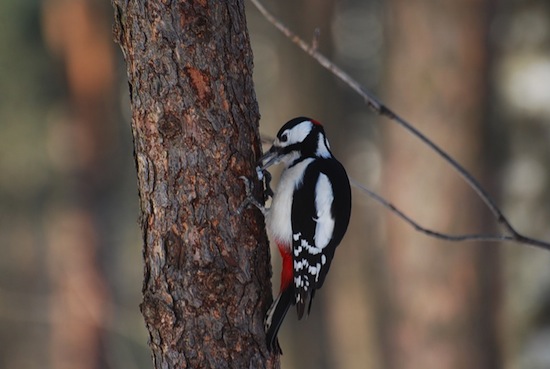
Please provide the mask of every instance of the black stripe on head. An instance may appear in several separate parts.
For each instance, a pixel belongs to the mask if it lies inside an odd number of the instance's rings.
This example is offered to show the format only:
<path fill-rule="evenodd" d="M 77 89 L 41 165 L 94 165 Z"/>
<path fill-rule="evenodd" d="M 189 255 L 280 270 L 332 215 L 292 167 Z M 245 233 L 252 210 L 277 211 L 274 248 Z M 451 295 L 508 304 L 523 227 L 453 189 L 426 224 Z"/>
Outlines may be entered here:
<path fill-rule="evenodd" d="M 314 156 L 319 143 L 319 134 L 325 135 L 323 127 L 319 122 L 307 117 L 297 117 L 287 122 L 278 132 L 276 146 L 281 147 L 284 154 L 290 153 L 293 151 L 301 151 L 301 156 L 304 157 Z M 306 122 L 310 123 L 300 126 Z"/>

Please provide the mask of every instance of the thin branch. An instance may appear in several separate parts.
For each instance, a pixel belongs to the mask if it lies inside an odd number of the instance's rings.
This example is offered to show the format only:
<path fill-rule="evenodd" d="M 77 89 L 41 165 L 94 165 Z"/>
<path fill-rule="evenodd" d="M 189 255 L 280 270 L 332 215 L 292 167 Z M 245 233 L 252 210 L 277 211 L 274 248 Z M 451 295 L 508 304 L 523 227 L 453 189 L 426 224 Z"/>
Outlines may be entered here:
<path fill-rule="evenodd" d="M 515 241 L 515 239 L 511 236 L 487 234 L 475 234 L 455 235 L 451 235 L 435 231 L 427 228 L 420 225 L 410 217 L 396 207 L 391 203 L 381 196 L 362 185 L 352 179 L 350 179 L 351 184 L 369 196 L 395 214 L 400 218 L 410 225 L 416 230 L 427 235 L 444 240 L 456 242 L 463 241 L 477 241 L 492 242 Z"/>
<path fill-rule="evenodd" d="M 498 207 L 495 202 L 472 175 L 452 157 L 411 124 L 383 104 L 369 91 L 323 55 L 317 51 L 316 42 L 310 45 L 290 30 L 268 11 L 259 0 L 250 0 L 253 4 L 266 19 L 295 44 L 317 61 L 321 65 L 341 80 L 362 97 L 367 105 L 375 112 L 380 115 L 388 118 L 408 131 L 444 159 L 474 191 L 486 205 L 494 216 L 498 224 L 503 227 L 510 236 L 487 236 L 479 235 L 451 236 L 429 230 L 420 226 L 388 202 L 372 192 L 366 192 L 411 225 L 416 229 L 432 236 L 453 241 L 461 241 L 474 239 L 488 241 L 513 241 L 550 250 L 550 243 L 525 236 L 519 233 L 510 223 Z"/>

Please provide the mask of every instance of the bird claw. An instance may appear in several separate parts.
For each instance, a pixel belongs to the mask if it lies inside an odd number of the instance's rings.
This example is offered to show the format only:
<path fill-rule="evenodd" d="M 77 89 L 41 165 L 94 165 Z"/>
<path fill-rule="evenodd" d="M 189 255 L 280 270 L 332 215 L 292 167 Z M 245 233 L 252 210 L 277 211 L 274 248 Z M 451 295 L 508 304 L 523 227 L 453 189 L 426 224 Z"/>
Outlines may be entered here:
<path fill-rule="evenodd" d="M 259 166 L 257 166 L 256 169 L 257 176 L 259 180 L 263 183 L 265 188 L 264 193 L 264 198 L 265 196 L 264 202 L 268 200 L 269 198 L 274 196 L 274 193 L 270 185 L 272 179 L 272 175 L 271 174 L 267 169 L 263 169 Z"/>
<path fill-rule="evenodd" d="M 252 186 L 249 179 L 243 176 L 238 177 L 244 182 L 245 190 L 246 197 L 245 198 L 237 210 L 237 214 L 241 214 L 243 210 L 247 209 L 251 204 L 260 210 L 265 217 L 267 211 L 264 205 L 260 204 L 252 194 Z"/>
<path fill-rule="evenodd" d="M 264 177 L 259 179 L 262 180 L 262 178 L 265 185 L 265 192 L 264 190 L 265 196 L 265 200 L 267 200 L 270 196 L 271 198 L 275 195 L 270 185 L 272 178 L 272 176 L 270 172 L 265 169 L 263 169 L 262 171 L 261 169 L 262 177 Z M 257 168 L 257 172 L 258 170 L 260 168 Z"/>

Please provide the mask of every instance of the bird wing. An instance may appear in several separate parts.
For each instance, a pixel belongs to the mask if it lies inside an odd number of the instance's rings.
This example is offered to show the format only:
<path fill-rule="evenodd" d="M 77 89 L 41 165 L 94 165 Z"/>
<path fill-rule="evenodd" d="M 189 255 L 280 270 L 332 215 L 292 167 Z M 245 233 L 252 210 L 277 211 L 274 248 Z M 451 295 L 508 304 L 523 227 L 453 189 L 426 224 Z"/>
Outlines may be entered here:
<path fill-rule="evenodd" d="M 311 164 L 306 170 L 303 182 L 295 190 L 292 207 L 293 258 L 295 295 L 298 317 L 302 317 L 305 310 L 305 305 L 309 301 L 309 308 L 316 289 L 321 287 L 328 271 L 334 252 L 334 247 L 331 243 L 335 225 L 335 219 L 332 211 L 334 199 L 334 195 L 332 185 L 327 173 L 323 173 L 318 170 L 316 165 Z M 315 209 L 314 216 L 310 215 L 311 209 Z"/>

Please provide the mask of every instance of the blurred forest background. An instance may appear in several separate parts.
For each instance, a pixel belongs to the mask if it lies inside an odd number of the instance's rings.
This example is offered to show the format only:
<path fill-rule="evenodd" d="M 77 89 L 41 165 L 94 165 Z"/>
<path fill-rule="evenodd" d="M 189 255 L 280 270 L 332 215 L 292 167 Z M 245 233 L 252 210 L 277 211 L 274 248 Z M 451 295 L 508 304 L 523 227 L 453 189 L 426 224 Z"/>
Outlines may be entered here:
<path fill-rule="evenodd" d="M 0 367 L 23 369 L 151 368 L 147 336 L 138 306 L 141 298 L 142 261 L 126 74 L 120 49 L 112 41 L 111 27 L 113 11 L 109 3 L 92 0 L 0 1 L 0 310 Z M 525 234 L 550 241 L 550 3 L 545 0 L 410 1 L 399 0 L 266 0 L 266 6 L 307 41 L 320 28 L 319 50 L 383 99 L 391 108 L 415 124 L 474 173 L 502 207 L 512 224 Z M 298 323 L 292 311 L 282 328 L 283 368 L 439 368 L 502 368 L 541 369 L 550 367 L 550 252 L 513 244 L 448 243 L 418 234 L 355 188 L 352 224 L 309 319 Z M 272 137 L 281 125 L 293 116 L 306 115 L 324 121 L 333 149 L 353 179 L 382 194 L 425 226 L 452 233 L 493 232 L 496 224 L 479 200 L 440 159 L 390 122 L 374 115 L 351 91 L 278 33 L 251 5 L 245 3 L 254 54 L 256 91 L 262 115 L 261 132 Z M 275 279 L 279 261 L 274 257 Z"/>

